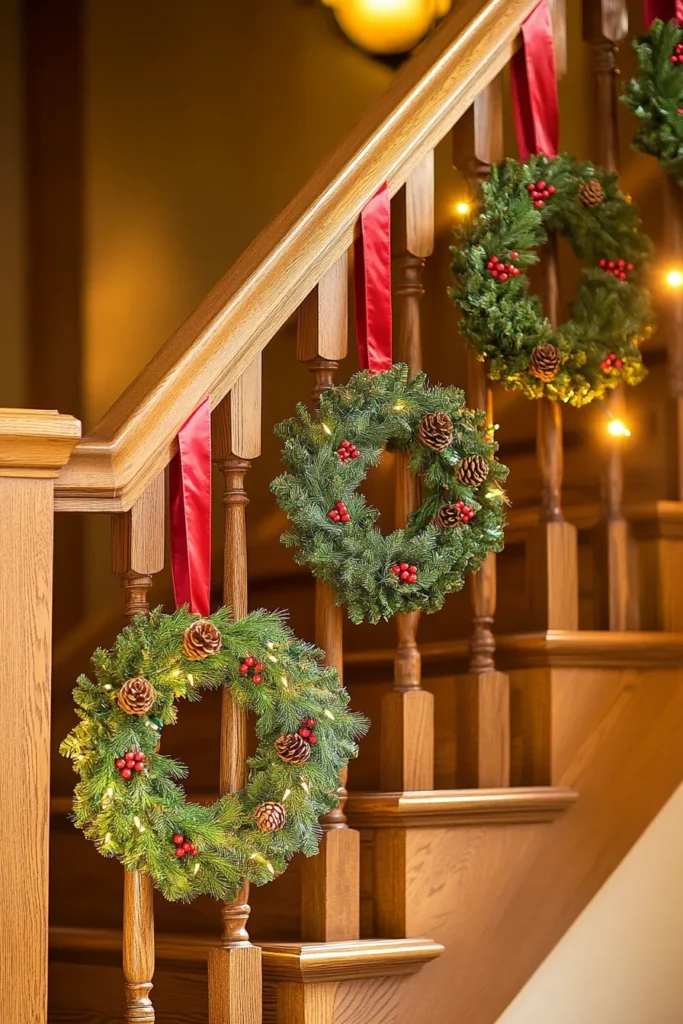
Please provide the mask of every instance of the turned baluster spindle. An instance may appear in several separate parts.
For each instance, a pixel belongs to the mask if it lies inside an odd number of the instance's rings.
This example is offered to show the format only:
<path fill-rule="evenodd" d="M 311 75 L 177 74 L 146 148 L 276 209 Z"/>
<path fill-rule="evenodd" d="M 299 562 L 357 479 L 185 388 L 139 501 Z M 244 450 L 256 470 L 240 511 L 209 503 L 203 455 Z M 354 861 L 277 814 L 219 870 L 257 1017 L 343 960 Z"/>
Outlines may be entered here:
<path fill-rule="evenodd" d="M 233 620 L 238 620 L 248 613 L 248 598 L 246 508 L 249 501 L 243 482 L 252 460 L 261 453 L 261 357 L 260 353 L 243 373 L 227 396 L 214 411 L 212 422 L 213 458 L 224 478 L 224 557 L 223 602 L 232 609 Z M 248 882 L 244 883 L 236 899 L 224 902 L 221 909 L 222 929 L 220 945 L 208 951 L 209 1024 L 261 1024 L 261 951 L 250 943 L 247 927 L 250 912 Z M 224 688 L 221 700 L 220 772 L 219 783 L 221 796 L 244 788 L 247 772 L 247 714 L 234 703 L 229 689 Z"/>
<path fill-rule="evenodd" d="M 112 568 L 121 581 L 125 597 L 124 614 L 128 619 L 149 613 L 148 593 L 154 577 L 164 566 L 164 478 L 163 473 L 152 483 L 129 511 L 112 517 Z M 123 939 L 123 966 L 126 994 L 126 1024 L 145 1022 L 151 1024 L 156 1018 L 150 995 L 155 964 L 155 947 L 152 878 L 140 870 L 125 870 L 124 875 Z"/>
<path fill-rule="evenodd" d="M 473 617 L 473 629 L 470 640 L 470 673 L 456 680 L 456 785 L 467 788 L 508 786 L 510 781 L 510 685 L 508 676 L 495 670 L 495 639 L 493 631 L 497 595 L 496 556 L 490 553 L 477 573 L 470 575 L 469 586 Z M 499 76 L 478 94 L 470 111 L 455 127 L 453 133 L 453 164 L 458 167 L 461 153 L 472 154 L 465 164 L 466 175 L 473 189 L 489 175 L 492 166 L 504 158 L 502 99 L 502 80 Z M 470 348 L 468 352 L 467 400 L 470 407 L 485 410 L 487 424 L 493 424 L 493 392 L 487 379 L 485 366 Z"/>
<path fill-rule="evenodd" d="M 599 162 L 609 171 L 617 173 L 619 152 L 617 83 L 619 71 L 616 65 L 617 42 L 626 36 L 628 29 L 628 10 L 626 0 L 583 0 L 583 35 L 591 47 L 595 80 L 596 148 Z M 599 559 L 606 582 L 603 599 L 599 601 L 599 620 L 613 630 L 622 630 L 634 625 L 629 598 L 629 547 L 628 530 L 623 511 L 624 476 L 623 455 L 619 439 L 610 438 L 602 480 L 602 525 L 596 536 Z M 607 394 L 606 403 L 609 415 L 616 419 L 623 419 L 625 403 L 624 389 L 621 385 Z"/>
<path fill-rule="evenodd" d="M 434 695 L 421 688 L 421 662 L 417 639 L 419 612 L 396 615 L 397 647 L 394 663 L 394 688 L 383 698 L 381 716 L 381 788 L 386 791 L 402 791 L 434 788 Z M 420 303 L 424 292 L 421 277 L 426 257 L 434 251 L 434 156 L 431 151 L 415 169 L 392 203 L 392 248 L 394 315 L 394 359 L 408 365 L 411 376 L 420 371 L 422 365 Z M 408 458 L 400 453 L 396 459 L 395 498 L 395 522 L 397 529 L 405 526 L 409 516 L 420 504 L 419 481 L 408 471 Z"/>
<path fill-rule="evenodd" d="M 359 833 L 348 827 L 345 814 L 347 772 L 343 771 L 338 792 L 339 806 L 324 816 L 321 822 L 324 834 L 318 855 L 302 862 L 302 940 L 315 942 L 349 941 L 358 938 L 360 929 L 360 850 Z M 340 360 L 346 356 L 348 343 L 348 259 L 346 252 L 325 275 L 300 306 L 298 321 L 297 356 L 313 374 L 313 404 L 317 406 L 321 395 L 334 384 L 334 375 Z M 316 579 L 315 600 L 315 642 L 325 653 L 325 662 L 336 668 L 343 683 L 343 662 L 342 609 L 336 605 L 332 588 Z"/>

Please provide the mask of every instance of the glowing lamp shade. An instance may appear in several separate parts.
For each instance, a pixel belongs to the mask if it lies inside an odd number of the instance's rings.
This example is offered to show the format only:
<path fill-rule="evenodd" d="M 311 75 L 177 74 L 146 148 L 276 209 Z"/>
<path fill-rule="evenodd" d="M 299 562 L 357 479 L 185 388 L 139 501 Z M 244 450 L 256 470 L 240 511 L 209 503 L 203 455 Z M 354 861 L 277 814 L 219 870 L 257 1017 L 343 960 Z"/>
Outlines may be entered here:
<path fill-rule="evenodd" d="M 351 41 L 369 52 L 380 54 L 400 54 L 412 49 L 428 32 L 436 19 L 449 12 L 452 0 L 323 0 L 324 5 L 332 7 L 338 24 Z"/>
<path fill-rule="evenodd" d="M 666 276 L 666 281 L 670 288 L 680 288 L 683 284 L 683 272 L 678 269 L 671 269 Z"/>

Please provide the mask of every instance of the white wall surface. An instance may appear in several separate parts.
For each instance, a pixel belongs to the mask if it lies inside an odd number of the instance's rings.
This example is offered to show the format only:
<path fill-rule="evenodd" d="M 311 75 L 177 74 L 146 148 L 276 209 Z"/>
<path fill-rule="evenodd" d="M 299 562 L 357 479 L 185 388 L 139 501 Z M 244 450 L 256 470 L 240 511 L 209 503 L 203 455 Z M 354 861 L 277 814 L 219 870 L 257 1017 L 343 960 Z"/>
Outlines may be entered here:
<path fill-rule="evenodd" d="M 602 889 L 575 922 L 500 1019 L 497 1024 L 683 1024 L 683 791 L 680 787 Z"/>

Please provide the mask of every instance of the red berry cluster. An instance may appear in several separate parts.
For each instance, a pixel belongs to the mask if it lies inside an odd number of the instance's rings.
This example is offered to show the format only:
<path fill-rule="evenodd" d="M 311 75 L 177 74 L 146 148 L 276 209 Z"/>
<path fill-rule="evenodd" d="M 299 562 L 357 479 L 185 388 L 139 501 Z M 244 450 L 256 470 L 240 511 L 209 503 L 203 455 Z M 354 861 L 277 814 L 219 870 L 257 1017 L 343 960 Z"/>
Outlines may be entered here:
<path fill-rule="evenodd" d="M 347 523 L 351 521 L 351 517 L 344 503 L 340 501 L 337 502 L 335 507 L 328 512 L 328 518 L 334 522 Z"/>
<path fill-rule="evenodd" d="M 535 184 L 531 183 L 526 186 L 531 198 L 534 202 L 534 205 L 537 209 L 543 207 L 544 201 L 554 194 L 556 190 L 553 185 L 547 185 L 545 181 L 539 179 Z"/>
<path fill-rule="evenodd" d="M 263 664 L 251 655 L 241 660 L 239 671 L 243 674 L 248 676 L 251 681 L 258 684 L 262 682 Z"/>
<path fill-rule="evenodd" d="M 475 509 L 467 505 L 464 501 L 460 500 L 455 503 L 458 513 L 458 518 L 461 523 L 466 524 L 475 516 Z"/>
<path fill-rule="evenodd" d="M 353 459 L 360 457 L 360 451 L 352 444 L 346 440 L 344 440 L 336 452 L 344 464 Z"/>
<path fill-rule="evenodd" d="M 600 368 L 604 371 L 609 371 L 613 369 L 621 370 L 623 367 L 623 361 L 613 353 L 611 353 L 600 363 Z"/>
<path fill-rule="evenodd" d="M 627 275 L 635 270 L 634 264 L 628 263 L 622 259 L 615 261 L 608 261 L 605 259 L 600 259 L 598 266 L 622 281 L 627 280 Z"/>
<path fill-rule="evenodd" d="M 313 745 L 317 744 L 318 739 L 313 730 L 316 724 L 316 720 L 309 718 L 302 721 L 300 728 L 298 730 L 298 735 L 304 739 L 310 744 Z"/>
<path fill-rule="evenodd" d="M 408 565 L 408 563 L 403 562 L 393 565 L 391 568 L 392 573 L 398 577 L 400 581 L 404 583 L 413 584 L 417 582 L 417 567 L 413 565 Z"/>
<path fill-rule="evenodd" d="M 675 48 L 670 58 L 670 62 L 674 64 L 683 64 L 683 43 L 678 43 Z"/>
<path fill-rule="evenodd" d="M 189 841 L 185 840 L 181 834 L 175 834 L 173 837 L 173 842 L 175 845 L 175 853 L 178 858 L 182 858 L 189 854 L 194 856 L 198 855 L 198 850 L 197 846 Z"/>
<path fill-rule="evenodd" d="M 487 268 L 493 277 L 502 282 L 506 282 L 509 276 L 518 276 L 521 270 L 510 263 L 505 264 L 494 255 L 489 260 L 487 264 Z M 514 251 L 509 255 L 512 260 L 518 259 L 519 253 Z"/>
<path fill-rule="evenodd" d="M 134 771 L 141 772 L 144 768 L 145 754 L 141 751 L 130 752 L 130 751 L 125 753 L 124 757 L 116 759 L 115 766 L 118 770 L 121 777 L 127 780 L 131 778 Z"/>

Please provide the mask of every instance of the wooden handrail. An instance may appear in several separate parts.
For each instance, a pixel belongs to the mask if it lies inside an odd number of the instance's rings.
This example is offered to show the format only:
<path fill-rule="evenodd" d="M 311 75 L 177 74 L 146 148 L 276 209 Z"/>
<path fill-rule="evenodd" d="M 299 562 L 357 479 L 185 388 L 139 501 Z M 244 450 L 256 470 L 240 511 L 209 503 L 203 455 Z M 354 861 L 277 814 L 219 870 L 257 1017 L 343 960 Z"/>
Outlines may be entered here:
<path fill-rule="evenodd" d="M 396 77 L 386 94 L 376 102 L 338 149 L 329 157 L 281 214 L 266 228 L 123 393 L 90 436 L 78 445 L 56 483 L 55 500 L 59 510 L 126 512 L 171 459 L 176 431 L 207 393 L 214 408 L 316 284 L 351 245 L 359 212 L 384 180 L 394 196 L 414 169 L 472 103 L 475 97 L 505 66 L 517 48 L 520 25 L 537 0 L 466 0 Z"/>

